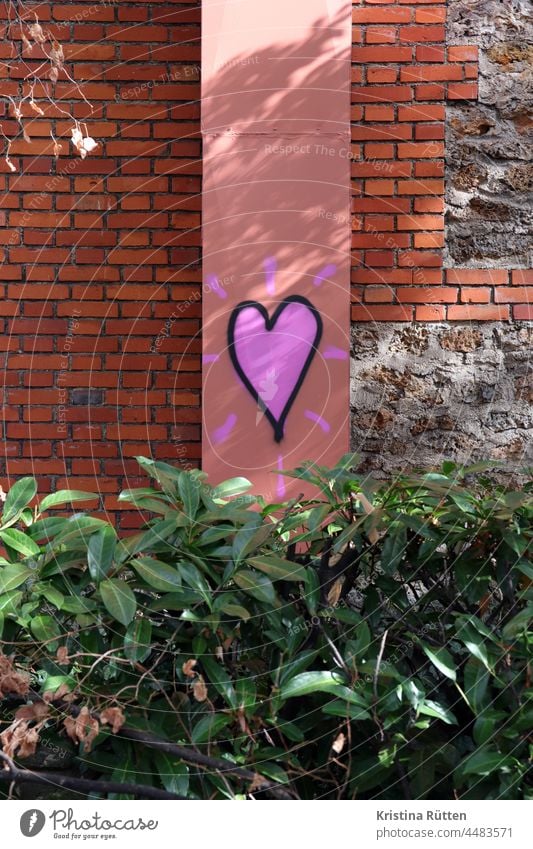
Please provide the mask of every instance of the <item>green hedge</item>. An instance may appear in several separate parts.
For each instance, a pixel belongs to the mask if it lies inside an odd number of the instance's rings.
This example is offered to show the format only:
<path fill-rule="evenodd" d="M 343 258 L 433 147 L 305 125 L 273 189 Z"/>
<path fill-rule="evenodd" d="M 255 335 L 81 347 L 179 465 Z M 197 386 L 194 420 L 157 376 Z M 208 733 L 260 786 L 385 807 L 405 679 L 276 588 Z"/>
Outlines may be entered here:
<path fill-rule="evenodd" d="M 530 484 L 513 490 L 494 482 L 482 466 L 464 469 L 447 462 L 440 472 L 398 477 L 387 485 L 352 473 L 354 458 L 348 455 L 332 470 L 308 464 L 291 473 L 317 492 L 311 499 L 271 505 L 246 495 L 249 482 L 237 478 L 212 489 L 200 471 L 184 472 L 161 462 L 138 458 L 155 486 L 124 492 L 119 497 L 148 518 L 143 531 L 120 540 L 111 524 L 85 513 L 58 515 L 68 504 L 88 502 L 88 493 L 57 492 L 30 509 L 37 487 L 32 477 L 17 481 L 5 499 L 0 531 L 5 556 L 0 559 L 0 727 L 7 777 L 38 764 L 43 781 L 51 767 L 73 788 L 77 779 L 86 779 L 83 792 L 113 798 L 173 794 L 190 798 L 258 797 L 372 799 L 532 798 L 529 736 L 533 723 L 530 682 L 533 567 L 529 558 L 533 507 Z M 18 773 L 18 792 L 46 796 L 46 788 L 25 788 L 25 775 Z M 121 782 L 143 786 L 120 793 Z M 99 781 L 119 782 L 113 793 Z"/>

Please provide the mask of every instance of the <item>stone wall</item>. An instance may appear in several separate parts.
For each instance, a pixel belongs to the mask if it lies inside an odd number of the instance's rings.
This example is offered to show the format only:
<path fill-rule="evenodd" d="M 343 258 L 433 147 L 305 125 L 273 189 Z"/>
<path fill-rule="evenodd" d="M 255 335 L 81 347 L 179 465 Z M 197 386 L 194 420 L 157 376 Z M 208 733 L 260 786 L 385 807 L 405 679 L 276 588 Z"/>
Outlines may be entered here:
<path fill-rule="evenodd" d="M 445 458 L 465 463 L 488 459 L 503 461 L 506 470 L 518 470 L 533 462 L 533 384 L 529 362 L 533 331 L 531 324 L 480 323 L 362 324 L 352 329 L 352 449 L 361 453 L 364 468 L 378 474 L 419 466 L 428 468 L 438 466 Z"/>
<path fill-rule="evenodd" d="M 479 99 L 477 103 L 459 101 L 447 106 L 446 156 L 447 168 L 447 200 L 445 265 L 517 268 L 531 266 L 533 257 L 533 179 L 532 150 L 533 110 L 533 7 L 529 0 L 448 0 L 447 39 L 449 45 L 477 45 L 479 49 Z"/>

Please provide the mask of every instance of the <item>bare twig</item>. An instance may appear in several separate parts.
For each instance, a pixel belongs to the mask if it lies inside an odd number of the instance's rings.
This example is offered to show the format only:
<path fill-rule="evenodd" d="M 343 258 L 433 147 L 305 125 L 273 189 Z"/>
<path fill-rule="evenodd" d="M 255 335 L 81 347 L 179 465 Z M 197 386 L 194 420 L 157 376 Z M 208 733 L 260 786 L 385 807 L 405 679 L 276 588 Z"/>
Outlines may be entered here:
<path fill-rule="evenodd" d="M 142 799 L 163 799 L 182 800 L 186 798 L 164 790 L 149 786 L 132 783 L 103 780 L 92 780 L 48 771 L 39 773 L 29 769 L 19 769 L 11 758 L 0 751 L 0 759 L 5 763 L 7 768 L 0 770 L 0 781 L 5 781 L 16 784 L 20 784 L 30 782 L 54 788 L 62 788 L 75 791 L 81 796 L 86 797 L 91 794 L 105 795 L 111 793 L 115 793 L 135 796 Z"/>

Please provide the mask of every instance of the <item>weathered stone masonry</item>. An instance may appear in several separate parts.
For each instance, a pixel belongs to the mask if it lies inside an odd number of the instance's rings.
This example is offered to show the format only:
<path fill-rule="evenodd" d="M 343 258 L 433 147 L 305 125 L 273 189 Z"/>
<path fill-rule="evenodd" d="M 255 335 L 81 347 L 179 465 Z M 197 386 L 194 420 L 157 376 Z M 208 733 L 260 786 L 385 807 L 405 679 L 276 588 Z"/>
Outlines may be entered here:
<path fill-rule="evenodd" d="M 433 43 L 415 46 L 416 66 L 397 66 L 389 71 L 389 82 L 405 81 L 416 81 L 413 107 L 397 106 L 396 118 L 416 120 L 415 138 L 445 139 L 446 206 L 442 197 L 438 157 L 415 165 L 415 174 L 428 180 L 406 183 L 402 173 L 391 193 L 390 211 L 402 211 L 407 186 L 414 190 L 413 213 L 427 214 L 413 245 L 428 252 L 411 270 L 399 250 L 389 269 L 355 268 L 356 296 L 361 302 L 352 313 L 359 323 L 353 329 L 352 370 L 352 445 L 362 456 L 362 467 L 383 473 L 414 466 L 429 466 L 450 458 L 466 463 L 482 459 L 500 460 L 507 469 L 519 470 L 532 461 L 533 389 L 530 360 L 533 330 L 525 320 L 531 318 L 533 237 L 531 144 L 533 95 L 532 86 L 533 31 L 531 5 L 521 0 L 449 0 L 446 39 L 443 28 L 447 10 L 437 3 L 414 10 L 417 20 L 424 23 Z M 391 27 L 375 28 L 373 15 L 359 5 L 355 16 L 366 20 L 366 44 L 378 38 L 401 44 L 403 34 L 392 25 L 399 9 L 380 5 Z M 411 319 L 413 308 L 418 324 L 384 324 L 386 318 Z M 446 229 L 439 232 L 439 215 L 445 211 Z M 371 67 L 366 68 L 367 82 L 372 78 Z M 429 255 L 430 246 L 443 250 Z M 446 127 L 437 124 L 446 114 Z M 446 111 L 437 103 L 446 100 Z"/>

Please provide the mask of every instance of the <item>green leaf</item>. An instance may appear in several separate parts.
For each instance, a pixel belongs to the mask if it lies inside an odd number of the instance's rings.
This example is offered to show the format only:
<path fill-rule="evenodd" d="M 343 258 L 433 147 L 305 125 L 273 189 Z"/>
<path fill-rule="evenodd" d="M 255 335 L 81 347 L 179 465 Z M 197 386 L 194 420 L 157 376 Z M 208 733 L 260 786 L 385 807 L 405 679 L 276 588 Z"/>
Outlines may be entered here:
<path fill-rule="evenodd" d="M 99 588 L 102 600 L 107 610 L 114 619 L 125 626 L 129 625 L 135 615 L 137 604 L 134 594 L 130 587 L 123 581 L 116 579 L 107 579 L 101 583 Z"/>
<path fill-rule="evenodd" d="M 245 678 L 241 678 L 236 681 L 235 687 L 237 695 L 237 699 L 238 707 L 243 709 L 246 711 L 250 711 L 255 707 L 257 696 L 256 686 L 253 679 Z"/>
<path fill-rule="evenodd" d="M 94 493 L 84 491 L 72 490 L 60 490 L 44 497 L 39 504 L 39 512 L 41 513 L 53 507 L 57 507 L 61 505 L 97 500 L 100 497 Z"/>
<path fill-rule="evenodd" d="M 191 736 L 193 744 L 197 745 L 217 740 L 218 735 L 220 731 L 232 722 L 232 718 L 223 714 L 214 713 L 203 716 L 193 728 Z"/>
<path fill-rule="evenodd" d="M 489 681 L 489 673 L 487 669 L 477 658 L 474 657 L 469 659 L 465 665 L 464 674 L 464 691 L 470 705 L 475 714 L 478 714 L 486 704 L 486 694 Z"/>
<path fill-rule="evenodd" d="M 345 702 L 341 700 L 334 700 L 323 707 L 321 712 L 328 715 L 346 718 L 354 721 L 358 721 L 372 719 L 371 715 L 368 711 L 357 705 Z"/>
<path fill-rule="evenodd" d="M 484 665 L 489 672 L 494 673 L 490 662 L 485 644 L 480 634 L 472 627 L 466 625 L 457 632 L 457 636 L 464 644 L 468 651 Z"/>
<path fill-rule="evenodd" d="M 182 474 L 179 479 L 178 484 L 179 493 L 183 503 L 184 514 L 192 521 L 195 517 L 200 503 L 200 488 L 202 485 L 200 481 L 195 479 L 190 474 Z"/>
<path fill-rule="evenodd" d="M 21 531 L 14 528 L 10 528 L 0 531 L 0 537 L 4 543 L 14 550 L 20 553 L 26 557 L 34 557 L 40 554 L 40 548 L 28 535 Z"/>
<path fill-rule="evenodd" d="M 248 621 L 251 616 L 250 612 L 240 605 L 229 603 L 223 603 L 219 605 L 219 609 L 227 615 L 236 619 L 241 619 L 244 621 Z"/>
<path fill-rule="evenodd" d="M 436 668 L 445 676 L 453 681 L 456 681 L 457 673 L 457 668 L 449 652 L 444 648 L 431 648 L 426 644 L 422 642 L 420 644 L 424 652 Z"/>
<path fill-rule="evenodd" d="M 332 694 L 344 699 L 349 703 L 367 707 L 366 703 L 362 696 L 349 689 L 346 685 L 342 683 L 342 678 L 339 673 L 323 670 L 302 673 L 286 682 L 281 688 L 281 698 L 286 699 L 311 694 L 317 692 L 323 692 Z"/>
<path fill-rule="evenodd" d="M 380 564 L 386 575 L 392 575 L 398 570 L 406 548 L 406 528 L 397 522 L 392 522 L 387 532 L 381 551 Z"/>
<path fill-rule="evenodd" d="M 482 748 L 464 758 L 459 767 L 464 775 L 469 775 L 473 774 L 483 776 L 488 775 L 495 771 L 512 765 L 513 761 L 511 757 L 502 754 L 495 749 L 487 748 Z"/>
<path fill-rule="evenodd" d="M 150 586 L 161 591 L 175 591 L 181 587 L 181 578 L 179 572 L 174 568 L 156 559 L 148 557 L 141 557 L 133 559 L 130 564 L 142 580 L 143 580 Z"/>
<path fill-rule="evenodd" d="M 238 706 L 238 699 L 232 681 L 229 677 L 229 673 L 217 661 L 212 658 L 204 656 L 201 661 L 203 667 L 207 675 L 210 682 L 223 697 L 232 709 L 236 710 Z"/>
<path fill-rule="evenodd" d="M 276 594 L 272 583 L 268 577 L 258 572 L 243 569 L 234 574 L 233 579 L 237 585 L 245 592 L 262 602 L 269 604 L 275 604 L 276 600 Z"/>
<path fill-rule="evenodd" d="M 25 477 L 15 482 L 7 494 L 4 504 L 2 516 L 2 526 L 15 520 L 22 511 L 31 501 L 36 494 L 37 490 L 37 485 L 36 480 L 32 477 Z"/>
<path fill-rule="evenodd" d="M 151 653 L 152 649 L 151 645 L 152 631 L 152 625 L 149 619 L 145 618 L 139 618 L 130 623 L 126 632 L 124 639 L 124 653 L 127 659 L 133 662 L 143 663 Z"/>
<path fill-rule="evenodd" d="M 248 559 L 248 562 L 256 568 L 265 573 L 273 580 L 302 581 L 306 580 L 306 571 L 304 567 L 292 562 L 279 557 L 273 554 L 263 556 L 258 556 Z"/>
<path fill-rule="evenodd" d="M 73 595 L 65 598 L 62 603 L 61 610 L 68 613 L 76 615 L 90 612 L 96 609 L 97 605 L 93 600 L 85 597 L 78 597 Z"/>
<path fill-rule="evenodd" d="M 530 627 L 533 615 L 533 605 L 529 605 L 522 610 L 505 625 L 502 630 L 502 633 L 505 639 L 511 640 L 521 633 L 527 631 Z"/>
<path fill-rule="evenodd" d="M 141 551 L 146 552 L 150 552 L 155 547 L 167 540 L 169 536 L 177 530 L 176 517 L 167 519 L 159 520 L 146 530 L 132 539 L 133 541 L 129 549 L 130 557 Z"/>
<path fill-rule="evenodd" d="M 197 568 L 193 564 L 181 561 L 178 565 L 179 572 L 186 584 L 199 592 L 204 600 L 211 609 L 212 603 L 212 594 L 210 586 Z"/>
<path fill-rule="evenodd" d="M 418 712 L 422 714 L 440 719 L 447 724 L 454 725 L 458 724 L 457 720 L 451 711 L 442 705 L 432 700 L 427 700 L 419 706 Z"/>
<path fill-rule="evenodd" d="M 3 594 L 15 589 L 25 582 L 34 572 L 30 568 L 20 565 L 14 564 L 0 568 L 0 594 Z"/>
<path fill-rule="evenodd" d="M 280 664 L 279 668 L 273 675 L 274 681 L 277 674 L 279 683 L 281 687 L 287 682 L 305 670 L 316 657 L 319 651 L 315 649 L 309 649 L 302 652 L 292 660 L 288 662 Z"/>
<path fill-rule="evenodd" d="M 57 639 L 50 642 L 51 638 L 59 638 L 61 633 L 55 620 L 50 615 L 39 615 L 32 618 L 30 625 L 30 629 L 37 640 L 46 644 L 47 651 L 52 652 L 57 651 L 58 645 Z"/>
<path fill-rule="evenodd" d="M 61 611 L 65 596 L 57 588 L 49 583 L 44 583 L 34 587 L 34 592 L 38 592 L 48 601 Z"/>
<path fill-rule="evenodd" d="M 245 492 L 251 487 L 252 483 L 243 477 L 234 477 L 223 482 L 213 489 L 211 494 L 214 499 L 226 499 Z"/>
<path fill-rule="evenodd" d="M 112 566 L 117 542 L 117 536 L 114 530 L 111 526 L 107 526 L 90 537 L 88 545 L 87 556 L 89 572 L 94 582 L 97 583 L 106 578 L 110 571 Z"/>
<path fill-rule="evenodd" d="M 189 767 L 181 761 L 163 752 L 157 752 L 155 755 L 155 761 L 162 784 L 167 791 L 181 796 L 186 797 L 188 793 L 189 783 Z"/>
<path fill-rule="evenodd" d="M 0 613 L 3 617 L 11 615 L 18 615 L 21 601 L 23 597 L 23 593 L 17 590 L 13 590 L 4 594 L 0 595 Z"/>

